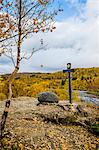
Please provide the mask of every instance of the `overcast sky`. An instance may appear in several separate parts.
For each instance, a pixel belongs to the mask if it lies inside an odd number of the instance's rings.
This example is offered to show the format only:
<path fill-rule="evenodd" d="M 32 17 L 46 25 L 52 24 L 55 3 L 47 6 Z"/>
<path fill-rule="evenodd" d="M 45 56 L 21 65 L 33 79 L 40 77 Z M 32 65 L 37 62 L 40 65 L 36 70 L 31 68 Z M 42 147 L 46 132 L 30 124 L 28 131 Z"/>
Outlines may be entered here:
<path fill-rule="evenodd" d="M 74 68 L 79 67 L 99 67 L 99 0 L 60 0 L 63 4 L 64 11 L 56 18 L 56 30 L 52 33 L 40 33 L 35 35 L 31 38 L 26 40 L 24 44 L 23 49 L 27 51 L 29 55 L 33 47 L 37 47 L 39 44 L 41 39 L 43 39 L 45 46 L 47 43 L 46 51 L 41 51 L 34 54 L 30 60 L 26 61 L 26 60 L 21 62 L 20 72 L 41 72 L 52 72 L 62 70 L 66 68 L 66 64 L 71 61 L 73 69 Z M 10 73 L 13 69 L 13 65 L 9 60 L 4 57 L 0 57 L 0 73 Z"/>

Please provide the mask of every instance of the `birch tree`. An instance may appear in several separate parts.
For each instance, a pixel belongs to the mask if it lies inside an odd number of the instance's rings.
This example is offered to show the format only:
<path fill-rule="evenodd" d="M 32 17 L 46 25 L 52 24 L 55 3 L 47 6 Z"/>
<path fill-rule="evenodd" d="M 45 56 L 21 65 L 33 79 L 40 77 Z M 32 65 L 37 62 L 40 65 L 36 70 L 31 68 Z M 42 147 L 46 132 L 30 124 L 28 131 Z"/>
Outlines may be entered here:
<path fill-rule="evenodd" d="M 48 32 L 48 31 L 52 32 L 55 28 L 54 24 L 55 22 L 55 17 L 59 11 L 63 11 L 59 8 L 55 9 L 55 6 L 57 6 L 57 1 L 59 0 L 0 0 L 0 55 L 3 54 L 10 58 L 12 61 L 14 65 L 14 69 L 8 79 L 8 88 L 9 90 L 8 95 L 8 99 L 6 102 L 5 107 L 0 123 L 0 150 L 2 146 L 1 138 L 2 139 L 3 138 L 3 134 L 6 121 L 8 114 L 9 109 L 12 96 L 12 84 L 19 70 L 22 59 L 27 59 L 31 57 L 35 52 L 41 49 L 42 48 L 37 49 L 33 48 L 31 55 L 28 57 L 22 53 L 22 45 L 25 39 L 28 38 L 34 34 L 38 33 L 39 32 Z M 15 55 L 15 59 L 14 57 L 14 53 L 18 53 Z"/>
<path fill-rule="evenodd" d="M 22 55 L 22 45 L 25 39 L 28 38 L 34 34 L 38 33 L 39 32 L 46 32 L 50 31 L 51 32 L 56 28 L 54 25 L 55 21 L 55 17 L 59 11 L 62 11 L 60 7 L 56 7 L 55 9 L 55 6 L 57 6 L 58 2 L 57 0 L 53 1 L 55 0 L 0 0 L 0 12 L 1 10 L 0 17 L 0 27 L 1 25 L 0 34 L 0 48 L 3 53 L 11 59 L 15 67 L 8 80 L 9 93 L 8 98 L 9 99 L 11 99 L 12 95 L 12 88 L 11 88 L 14 78 L 15 80 L 16 75 L 19 70 L 21 61 L 22 59 L 26 59 L 28 58 L 24 55 Z M 38 51 L 37 49 L 33 48 L 32 52 L 30 56 L 35 52 Z M 14 52 L 17 52 L 16 58 L 14 60 Z M 38 49 L 40 50 L 41 48 Z"/>

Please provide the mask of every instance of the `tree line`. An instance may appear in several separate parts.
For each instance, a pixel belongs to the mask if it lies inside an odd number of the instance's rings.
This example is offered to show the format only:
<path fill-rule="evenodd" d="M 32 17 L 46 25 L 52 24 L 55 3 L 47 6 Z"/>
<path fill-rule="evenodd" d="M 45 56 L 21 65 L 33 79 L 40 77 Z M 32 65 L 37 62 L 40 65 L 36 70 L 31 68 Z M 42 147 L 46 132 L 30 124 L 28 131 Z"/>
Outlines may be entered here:
<path fill-rule="evenodd" d="M 14 81 L 12 85 L 12 89 L 13 93 L 12 97 L 27 96 L 33 97 L 37 97 L 37 95 L 39 92 L 48 91 L 52 91 L 56 93 L 60 98 L 61 100 L 65 100 L 68 99 L 68 74 L 61 71 L 60 72 L 52 73 L 32 73 L 28 74 L 21 73 L 23 74 L 18 74 Z M 73 73 L 72 74 L 72 89 L 76 92 L 73 92 L 74 98 L 76 100 L 78 100 L 79 92 L 76 91 L 79 90 L 85 90 L 90 92 L 98 96 L 99 96 L 99 68 L 79 68 L 74 70 L 76 71 Z M 0 99 L 2 100 L 7 98 L 8 90 L 6 82 L 7 78 L 9 78 L 9 75 L 2 75 L 0 78 Z"/>

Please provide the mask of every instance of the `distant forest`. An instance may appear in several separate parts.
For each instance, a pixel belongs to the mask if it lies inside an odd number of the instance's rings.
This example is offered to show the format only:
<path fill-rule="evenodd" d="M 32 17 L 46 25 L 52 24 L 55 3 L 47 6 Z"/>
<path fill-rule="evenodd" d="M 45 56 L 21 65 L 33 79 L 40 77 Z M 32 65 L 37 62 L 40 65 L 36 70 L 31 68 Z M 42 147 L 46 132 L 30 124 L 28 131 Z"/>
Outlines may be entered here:
<path fill-rule="evenodd" d="M 32 97 L 37 97 L 38 93 L 45 91 L 52 91 L 56 93 L 62 101 L 68 99 L 68 73 L 58 72 L 55 73 L 21 73 L 17 74 L 17 76 L 12 86 L 13 86 L 13 97 L 27 96 Z M 98 67 L 96 68 L 78 68 L 74 70 L 76 71 L 72 73 L 72 88 L 74 92 L 73 93 L 73 97 L 76 101 L 80 100 L 78 98 L 79 94 L 79 90 L 84 90 L 96 95 L 99 96 L 99 69 Z M 2 100 L 6 99 L 8 94 L 8 90 L 7 79 L 9 75 L 5 74 L 7 75 L 0 75 L 0 100 Z"/>

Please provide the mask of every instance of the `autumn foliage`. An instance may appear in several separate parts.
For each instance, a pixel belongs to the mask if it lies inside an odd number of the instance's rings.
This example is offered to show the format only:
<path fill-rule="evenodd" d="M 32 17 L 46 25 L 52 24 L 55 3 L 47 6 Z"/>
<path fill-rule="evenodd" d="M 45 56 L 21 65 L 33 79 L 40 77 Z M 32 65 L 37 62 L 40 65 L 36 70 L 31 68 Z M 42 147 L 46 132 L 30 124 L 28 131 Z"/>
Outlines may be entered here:
<path fill-rule="evenodd" d="M 56 93 L 62 101 L 68 99 L 68 77 L 67 73 L 57 72 L 56 73 L 48 74 L 40 73 L 22 74 L 18 74 L 13 84 L 13 97 L 26 96 L 32 97 L 36 97 L 39 92 L 48 91 L 52 91 Z M 75 72 L 73 73 L 72 82 L 72 86 L 73 90 L 84 90 L 92 92 L 97 95 L 99 96 L 98 94 L 99 92 L 99 68 L 88 68 L 84 69 L 75 69 Z M 7 92 L 8 94 L 6 83 L 7 75 L 3 75 L 5 76 L 1 76 L 0 81 L 0 98 L 1 100 L 7 98 Z M 75 91 L 73 93 L 73 99 L 74 101 L 78 101 L 79 92 Z M 62 81 L 65 80 L 65 82 L 63 86 Z"/>
<path fill-rule="evenodd" d="M 14 23 L 9 23 L 9 15 L 7 14 L 0 14 L 0 38 L 6 38 L 10 36 L 11 36 L 11 35 L 10 31 L 13 30 L 13 32 L 15 28 L 13 24 Z"/>

